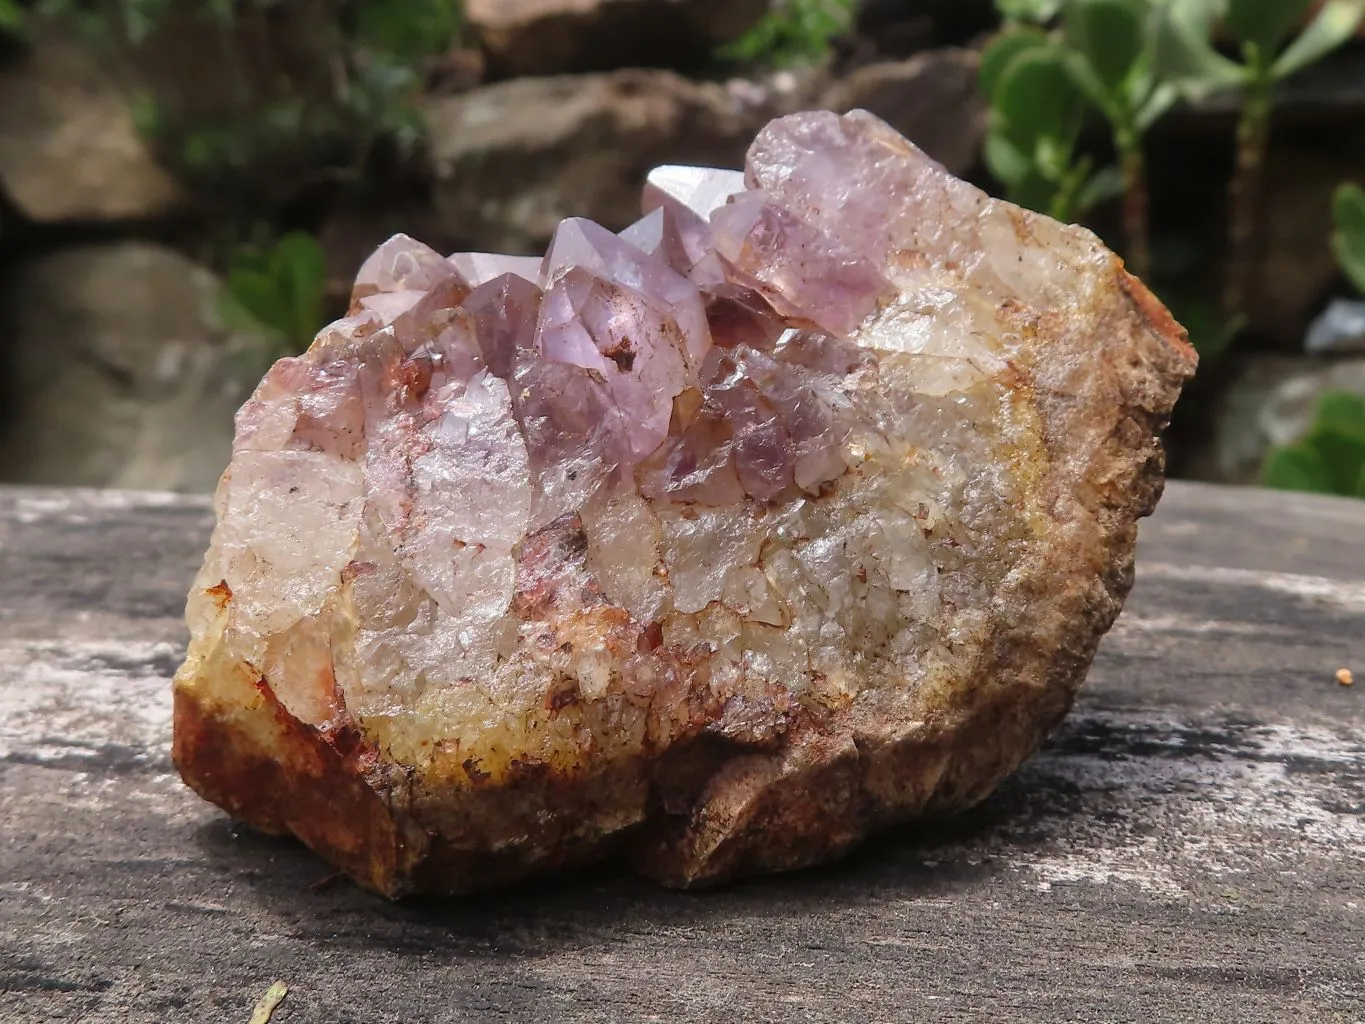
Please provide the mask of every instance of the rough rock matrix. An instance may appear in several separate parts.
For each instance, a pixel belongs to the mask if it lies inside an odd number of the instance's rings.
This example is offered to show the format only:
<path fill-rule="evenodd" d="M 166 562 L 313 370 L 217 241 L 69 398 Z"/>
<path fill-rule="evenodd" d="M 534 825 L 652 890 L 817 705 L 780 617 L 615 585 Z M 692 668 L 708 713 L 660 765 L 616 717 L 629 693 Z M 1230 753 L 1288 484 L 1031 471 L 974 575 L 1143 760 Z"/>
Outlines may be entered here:
<path fill-rule="evenodd" d="M 188 604 L 192 646 L 176 681 L 175 762 L 196 791 L 263 830 L 292 832 L 361 883 L 387 894 L 466 891 L 615 854 L 667 884 L 691 885 L 830 859 L 882 826 L 979 801 L 1059 724 L 1131 583 L 1136 518 L 1151 512 L 1162 488 L 1161 428 L 1196 360 L 1178 324 L 1093 235 L 992 199 L 952 176 L 870 114 L 798 113 L 768 124 L 750 147 L 745 173 L 662 166 L 649 176 L 643 219 L 617 236 L 586 220 L 565 220 L 543 259 L 435 252 L 402 235 L 385 243 L 359 271 L 350 316 L 324 329 L 306 355 L 276 363 L 238 417 L 234 455 L 216 496 L 218 526 Z"/>

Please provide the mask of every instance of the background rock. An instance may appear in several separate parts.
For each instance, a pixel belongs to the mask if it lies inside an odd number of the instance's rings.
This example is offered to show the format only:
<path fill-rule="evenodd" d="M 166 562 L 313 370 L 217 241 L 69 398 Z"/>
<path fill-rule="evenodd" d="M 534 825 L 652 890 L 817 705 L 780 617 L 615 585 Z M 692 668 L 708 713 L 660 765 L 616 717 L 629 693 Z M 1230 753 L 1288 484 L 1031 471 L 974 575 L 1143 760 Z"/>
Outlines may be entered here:
<path fill-rule="evenodd" d="M 3 298 L 10 317 L 8 350 L 0 350 L 8 411 L 6 429 L 0 436 L 0 479 L 21 482 L 201 491 L 211 489 L 229 458 L 233 413 L 254 383 L 261 366 L 235 366 L 234 347 L 215 324 L 214 309 L 220 286 L 212 274 L 171 250 L 141 241 L 66 249 L 22 265 Z"/>
<path fill-rule="evenodd" d="M 147 219 L 162 215 L 181 203 L 180 187 L 152 156 L 137 131 L 129 104 L 114 80 L 77 42 L 52 36 L 40 38 L 24 60 L 0 74 L 0 185 L 23 214 L 38 222 Z"/>
<path fill-rule="evenodd" d="M 1329 355 L 1352 352 L 1365 352 L 1365 303 L 1357 299 L 1337 299 L 1332 300 L 1310 325 L 1304 341 L 1304 350 L 1315 355 Z"/>
<path fill-rule="evenodd" d="M 854 6 L 852 32 L 837 42 L 836 49 L 841 72 L 875 61 L 900 60 L 935 46 L 967 45 L 999 25 L 999 13 L 993 0 L 867 0 L 857 0 Z"/>
<path fill-rule="evenodd" d="M 737 37 L 768 11 L 768 0 L 467 0 L 466 18 L 485 54 L 489 72 L 496 76 L 539 75 L 629 67 L 691 68 L 707 63 L 717 47 Z"/>
<path fill-rule="evenodd" d="M 1216 411 L 1212 436 L 1205 450 L 1194 460 L 1191 471 L 1201 479 L 1240 484 L 1254 483 L 1270 447 L 1294 443 L 1303 437 L 1311 424 L 1321 395 L 1327 390 L 1343 390 L 1365 396 L 1365 357 L 1327 361 L 1301 356 L 1257 355 L 1243 358 Z"/>
<path fill-rule="evenodd" d="M 604 74 L 518 79 L 427 103 L 425 111 L 435 175 L 434 200 L 442 234 L 468 249 L 539 254 L 563 216 L 586 216 L 617 230 L 639 217 L 640 192 L 646 171 L 658 163 L 677 162 L 739 167 L 754 132 L 767 115 L 757 108 L 744 108 L 721 85 L 690 81 L 668 71 L 628 70 Z"/>
<path fill-rule="evenodd" d="M 986 113 L 978 85 L 979 54 L 963 49 L 942 49 L 921 54 L 904 61 L 869 64 L 831 83 L 820 97 L 819 106 L 841 113 L 860 107 L 882 118 L 952 172 L 962 176 L 976 163 L 984 137 Z"/>

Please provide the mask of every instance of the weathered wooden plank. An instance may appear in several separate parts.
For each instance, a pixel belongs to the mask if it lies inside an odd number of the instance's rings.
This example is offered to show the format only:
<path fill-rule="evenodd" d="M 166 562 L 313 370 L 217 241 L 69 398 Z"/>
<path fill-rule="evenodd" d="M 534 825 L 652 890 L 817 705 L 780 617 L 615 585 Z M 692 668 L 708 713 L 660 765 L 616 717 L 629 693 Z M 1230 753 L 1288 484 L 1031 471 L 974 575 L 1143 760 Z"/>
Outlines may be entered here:
<path fill-rule="evenodd" d="M 834 867 L 692 894 L 668 893 L 608 870 L 459 903 L 390 905 L 328 877 L 327 867 L 295 844 L 241 831 L 179 785 L 168 760 L 168 685 L 184 641 L 180 604 L 212 522 L 205 501 L 164 496 L 0 489 L 0 1020 L 36 1021 L 244 1021 L 273 977 L 292 985 L 276 1021 L 706 1021 L 1118 1020 L 1365 1021 L 1365 683 L 1341 688 L 1332 673 L 1348 665 L 1365 677 L 1365 504 L 1173 484 L 1156 518 L 1144 528 L 1136 592 L 1101 652 L 1082 701 L 1052 745 L 976 812 L 881 839 Z"/>

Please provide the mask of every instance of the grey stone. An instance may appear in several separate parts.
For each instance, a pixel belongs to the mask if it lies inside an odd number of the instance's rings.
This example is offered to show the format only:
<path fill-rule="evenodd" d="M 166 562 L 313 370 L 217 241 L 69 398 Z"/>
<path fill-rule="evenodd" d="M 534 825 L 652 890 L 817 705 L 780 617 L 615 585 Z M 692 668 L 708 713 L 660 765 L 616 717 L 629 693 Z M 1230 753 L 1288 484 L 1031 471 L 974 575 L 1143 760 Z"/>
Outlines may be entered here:
<path fill-rule="evenodd" d="M 541 252 L 562 217 L 583 215 L 618 231 L 640 216 L 639 195 L 647 169 L 666 162 L 740 167 L 750 138 L 771 113 L 745 105 L 721 85 L 690 81 L 669 71 L 629 70 L 603 74 L 519 79 L 428 102 L 424 110 L 435 174 L 435 201 L 441 234 L 468 250 L 518 253 Z"/>
<path fill-rule="evenodd" d="M 155 160 L 135 127 L 130 105 L 114 79 L 88 52 L 69 39 L 41 37 L 24 60 L 0 75 L 0 186 L 24 215 L 37 222 L 131 220 L 161 216 L 179 205 L 183 197 L 179 185 Z"/>
<path fill-rule="evenodd" d="M 490 72 L 498 76 L 539 75 L 630 67 L 689 68 L 707 63 L 718 46 L 736 38 L 768 11 L 768 0 L 468 0 L 465 13 L 472 31 L 485 54 Z"/>
<path fill-rule="evenodd" d="M 177 253 L 150 243 L 128 242 L 63 250 L 20 267 L 2 298 L 12 322 L 3 371 L 9 408 L 0 442 L 0 480 L 205 492 L 213 487 L 229 456 L 233 413 L 248 392 L 260 367 L 248 365 L 252 341 L 229 338 L 216 322 L 215 307 L 220 285 L 212 274 Z"/>
<path fill-rule="evenodd" d="M 958 176 L 969 170 L 979 157 L 984 134 L 986 113 L 978 84 L 979 54 L 964 49 L 943 49 L 923 53 L 907 60 L 867 65 L 830 84 L 818 101 L 820 107 L 842 113 L 859 107 L 879 116 Z"/>
<path fill-rule="evenodd" d="M 1243 360 L 1216 413 L 1212 437 L 1206 449 L 1197 456 L 1193 470 L 1198 477 L 1219 482 L 1246 484 L 1256 480 L 1267 452 L 1274 446 L 1289 444 L 1302 438 L 1311 424 L 1320 396 L 1327 390 L 1343 390 L 1365 396 L 1365 358 L 1348 358 L 1330 362 L 1303 356 L 1258 355 Z"/>
<path fill-rule="evenodd" d="M 1324 311 L 1312 321 L 1305 336 L 1304 349 L 1311 354 L 1328 354 L 1352 352 L 1365 352 L 1365 301 L 1338 298 L 1331 301 Z"/>

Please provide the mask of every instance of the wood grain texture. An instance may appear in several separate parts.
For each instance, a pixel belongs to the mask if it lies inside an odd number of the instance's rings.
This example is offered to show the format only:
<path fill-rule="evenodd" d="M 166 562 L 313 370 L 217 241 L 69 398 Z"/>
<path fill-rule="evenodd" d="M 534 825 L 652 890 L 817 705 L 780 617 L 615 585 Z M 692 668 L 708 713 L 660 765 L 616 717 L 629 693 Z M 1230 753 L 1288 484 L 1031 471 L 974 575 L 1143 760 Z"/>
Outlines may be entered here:
<path fill-rule="evenodd" d="M 0 489 L 0 1021 L 242 1022 L 275 977 L 291 987 L 273 1021 L 291 1022 L 576 1021 L 1365 1021 L 1365 503 L 1172 484 L 1157 516 L 1143 526 L 1137 589 L 1100 653 L 1081 701 L 1052 744 L 975 812 L 888 835 L 832 867 L 680 895 L 605 869 L 475 900 L 392 905 L 330 878 L 327 867 L 296 844 L 242 831 L 184 788 L 168 763 L 169 679 L 183 650 L 182 600 L 212 525 L 206 501 L 158 495 Z M 1346 689 L 1332 675 L 1351 666 L 1362 682 Z"/>

